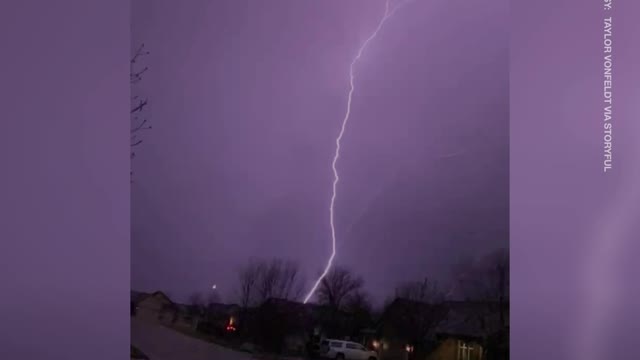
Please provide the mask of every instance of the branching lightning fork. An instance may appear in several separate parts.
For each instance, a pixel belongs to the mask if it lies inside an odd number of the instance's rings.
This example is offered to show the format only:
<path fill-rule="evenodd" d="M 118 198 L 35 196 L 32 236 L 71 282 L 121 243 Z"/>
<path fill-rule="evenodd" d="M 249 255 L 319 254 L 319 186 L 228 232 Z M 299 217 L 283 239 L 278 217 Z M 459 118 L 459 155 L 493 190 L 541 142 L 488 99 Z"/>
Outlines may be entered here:
<path fill-rule="evenodd" d="M 352 61 L 349 68 L 350 84 L 350 89 L 348 93 L 346 113 L 343 119 L 340 131 L 336 139 L 336 148 L 334 157 L 332 163 L 332 167 L 334 178 L 332 188 L 332 194 L 329 208 L 330 216 L 330 221 L 332 248 L 331 254 L 323 272 L 315 282 L 313 286 L 304 299 L 304 303 L 307 303 L 315 293 L 319 285 L 331 269 L 336 253 L 336 239 L 334 219 L 334 207 L 336 196 L 337 185 L 339 181 L 339 177 L 336 165 L 340 155 L 340 144 L 345 131 L 346 126 L 350 116 L 352 99 L 355 88 L 354 83 L 354 69 L 355 65 L 361 57 L 366 47 L 377 35 L 385 23 L 395 12 L 403 3 L 392 8 L 390 5 L 390 0 L 387 0 L 386 2 L 384 15 L 373 33 L 367 38 L 359 49 L 356 55 Z"/>

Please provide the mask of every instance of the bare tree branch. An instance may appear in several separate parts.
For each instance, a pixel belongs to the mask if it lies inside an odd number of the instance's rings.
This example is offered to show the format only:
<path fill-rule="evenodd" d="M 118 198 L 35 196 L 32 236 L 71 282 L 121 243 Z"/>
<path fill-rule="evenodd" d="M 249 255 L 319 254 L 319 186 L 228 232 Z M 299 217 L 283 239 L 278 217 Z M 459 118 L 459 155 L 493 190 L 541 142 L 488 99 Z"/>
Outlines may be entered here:
<path fill-rule="evenodd" d="M 138 105 L 131 109 L 130 112 L 132 114 L 136 112 L 141 112 L 146 105 L 147 105 L 148 101 L 149 100 L 145 99 L 139 101 Z"/>
<path fill-rule="evenodd" d="M 130 74 L 130 81 L 133 85 L 134 84 L 142 80 L 142 76 L 148 69 L 148 67 L 144 67 L 143 69 L 138 71 L 132 72 Z"/>
<path fill-rule="evenodd" d="M 137 127 L 131 130 L 131 133 L 134 133 L 144 128 L 142 127 L 147 123 L 147 119 L 144 119 Z M 151 127 L 148 127 L 144 129 L 151 129 Z"/>
<path fill-rule="evenodd" d="M 396 298 L 400 298 L 417 302 L 426 303 L 439 303 L 444 301 L 444 293 L 439 288 L 436 282 L 430 281 L 427 277 L 422 281 L 408 282 L 397 286 L 395 291 L 396 295 Z"/>
<path fill-rule="evenodd" d="M 503 345 L 508 349 L 508 341 L 501 337 L 508 333 L 509 293 L 509 253 L 507 249 L 500 249 L 478 259 L 467 259 L 456 265 L 453 270 L 458 292 L 467 300 L 476 302 L 480 305 L 477 312 L 474 316 L 481 324 L 486 337 L 492 340 L 485 343 L 484 349 L 487 353 L 498 353 L 504 351 Z"/>
<path fill-rule="evenodd" d="M 361 290 L 357 290 L 350 296 L 346 299 L 344 307 L 347 312 L 354 314 L 361 313 L 365 313 L 370 314 L 372 311 L 372 305 L 371 301 L 369 297 L 365 292 Z"/>
<path fill-rule="evenodd" d="M 149 53 L 148 51 L 144 51 L 145 44 L 143 42 L 138 48 L 130 61 L 132 64 L 136 62 L 137 61 L 139 57 L 146 55 L 150 54 Z"/>
<path fill-rule="evenodd" d="M 246 307 L 253 305 L 260 305 L 270 298 L 275 298 L 289 300 L 297 300 L 301 297 L 304 287 L 304 282 L 297 263 L 278 259 L 268 260 L 252 260 L 247 265 L 240 269 L 239 277 L 240 283 L 239 293 L 241 306 Z"/>
<path fill-rule="evenodd" d="M 318 290 L 318 299 L 320 303 L 328 305 L 337 310 L 341 310 L 345 304 L 345 301 L 362 289 L 364 282 L 362 278 L 353 274 L 352 272 L 344 268 L 338 267 L 334 267 L 322 281 Z"/>
<path fill-rule="evenodd" d="M 292 300 L 296 300 L 300 297 L 302 286 L 302 281 L 300 277 L 299 268 L 297 264 L 293 262 L 275 259 L 268 262 L 265 261 L 260 264 L 260 275 L 258 283 L 258 287 L 259 303 L 263 302 L 270 298 L 274 298 Z"/>
<path fill-rule="evenodd" d="M 457 264 L 453 270 L 454 280 L 460 295 L 468 300 L 491 302 L 496 302 L 500 300 L 508 301 L 509 287 L 509 252 L 505 249 L 500 249 L 478 259 L 466 259 Z"/>
<path fill-rule="evenodd" d="M 254 301 L 256 294 L 256 285 L 258 281 L 260 274 L 260 264 L 252 259 L 248 264 L 241 268 L 239 273 L 240 295 L 240 303 L 241 307 L 245 309 L 252 305 Z"/>
<path fill-rule="evenodd" d="M 396 299 L 387 306 L 387 320 L 396 331 L 411 342 L 414 346 L 420 346 L 427 335 L 431 333 L 445 318 L 446 314 L 446 307 L 444 301 L 444 293 L 440 291 L 436 283 L 432 282 L 426 278 L 422 281 L 407 282 L 396 287 Z"/>
<path fill-rule="evenodd" d="M 138 131 L 151 129 L 151 126 L 144 126 L 148 123 L 146 118 L 140 123 L 138 122 L 139 118 L 137 115 L 143 113 L 148 103 L 148 99 L 141 99 L 139 95 L 135 95 L 131 97 L 131 104 L 137 103 L 134 107 L 130 109 L 130 118 L 131 134 L 130 144 L 131 150 L 130 157 L 131 159 L 135 158 L 136 154 L 133 150 L 133 148 L 141 144 L 142 140 L 137 139 L 136 134 Z M 130 85 L 132 86 L 142 80 L 144 75 L 148 70 L 148 66 L 146 66 L 141 69 L 136 69 L 137 63 L 145 56 L 149 55 L 150 52 L 145 50 L 145 44 L 143 43 L 137 49 L 130 60 Z M 133 171 L 130 171 L 130 175 L 132 175 Z"/>

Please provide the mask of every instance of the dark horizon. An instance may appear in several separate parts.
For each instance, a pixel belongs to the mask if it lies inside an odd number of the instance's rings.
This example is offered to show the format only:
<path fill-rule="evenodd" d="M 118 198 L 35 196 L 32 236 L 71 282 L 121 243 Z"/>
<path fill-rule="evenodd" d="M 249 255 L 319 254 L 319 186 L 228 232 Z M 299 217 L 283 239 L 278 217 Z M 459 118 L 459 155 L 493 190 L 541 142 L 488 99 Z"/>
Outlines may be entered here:
<path fill-rule="evenodd" d="M 371 310 L 375 312 L 383 311 L 388 304 L 398 299 L 415 300 L 413 296 L 405 296 L 398 293 L 398 288 L 404 285 L 416 286 L 416 283 L 426 281 L 435 285 L 436 292 L 418 301 L 454 303 L 458 302 L 471 303 L 496 302 L 505 300 L 508 305 L 509 301 L 508 293 L 505 299 L 500 300 L 496 292 L 489 295 L 478 292 L 473 287 L 463 288 L 460 283 L 460 279 L 469 276 L 473 278 L 474 286 L 495 286 L 499 280 L 494 274 L 488 277 L 486 272 L 491 269 L 490 265 L 495 265 L 495 256 L 507 250 L 506 261 L 507 266 L 509 262 L 508 248 L 494 250 L 478 258 L 468 258 L 463 262 L 457 265 L 469 266 L 466 272 L 456 272 L 457 278 L 452 277 L 448 282 L 442 283 L 429 277 L 408 280 L 403 283 L 397 283 L 398 287 L 394 288 L 382 299 L 371 298 L 366 283 L 356 291 L 363 291 L 366 296 L 365 301 L 372 306 Z M 153 294 L 159 292 L 163 293 L 175 303 L 185 305 L 193 305 L 190 297 L 197 296 L 202 303 L 207 304 L 242 305 L 238 295 L 228 298 L 221 297 L 215 289 L 209 289 L 209 291 L 195 290 L 185 295 L 176 297 L 171 291 L 160 289 L 150 289 L 144 290 L 132 288 L 131 293 L 133 299 L 138 294 Z M 321 302 L 315 297 L 306 304 L 303 300 L 304 295 L 290 297 L 272 296 L 267 299 L 288 301 L 313 306 L 330 306 Z M 309 287 L 309 283 L 302 274 L 304 289 L 302 294 L 306 294 Z M 253 302 L 247 307 L 259 307 L 261 302 Z M 442 299 L 431 298 L 432 295 L 443 295 Z M 481 275 L 475 274 L 473 270 L 484 271 Z M 509 270 L 505 278 L 509 280 Z M 266 261 L 275 259 L 262 259 Z M 451 267 L 455 269 L 456 263 Z"/>

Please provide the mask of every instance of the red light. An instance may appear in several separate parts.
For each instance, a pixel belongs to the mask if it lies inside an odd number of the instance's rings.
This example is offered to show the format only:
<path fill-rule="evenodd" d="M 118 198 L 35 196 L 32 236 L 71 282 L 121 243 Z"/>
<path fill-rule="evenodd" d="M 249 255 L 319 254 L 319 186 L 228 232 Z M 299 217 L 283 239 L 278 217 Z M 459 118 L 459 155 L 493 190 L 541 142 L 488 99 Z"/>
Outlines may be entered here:
<path fill-rule="evenodd" d="M 236 331 L 236 329 L 234 325 L 234 319 L 232 316 L 229 320 L 227 327 L 226 325 L 226 330 L 232 332 Z"/>

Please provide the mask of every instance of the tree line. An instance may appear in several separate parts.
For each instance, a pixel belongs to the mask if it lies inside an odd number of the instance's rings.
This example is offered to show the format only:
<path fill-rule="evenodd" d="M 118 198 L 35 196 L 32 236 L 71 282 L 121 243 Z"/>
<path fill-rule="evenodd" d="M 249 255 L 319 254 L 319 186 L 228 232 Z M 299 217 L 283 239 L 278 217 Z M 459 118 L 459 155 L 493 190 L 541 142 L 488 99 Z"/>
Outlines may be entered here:
<path fill-rule="evenodd" d="M 315 296 L 315 303 L 324 309 L 321 321 L 324 333 L 330 337 L 357 336 L 360 330 L 373 326 L 374 322 L 395 302 L 402 301 L 404 306 L 397 306 L 387 321 L 398 331 L 397 335 L 417 345 L 444 320 L 446 312 L 445 301 L 453 299 L 487 303 L 496 308 L 486 310 L 499 314 L 501 323 L 506 323 L 509 288 L 509 261 L 508 250 L 499 250 L 477 259 L 469 258 L 463 259 L 452 266 L 452 280 L 445 289 L 434 280 L 426 277 L 397 284 L 381 312 L 374 309 L 370 296 L 366 291 L 364 279 L 347 267 L 335 266 L 320 283 Z M 251 259 L 238 269 L 236 300 L 240 309 L 241 329 L 240 336 L 274 351 L 281 351 L 286 332 L 298 327 L 304 330 L 300 319 L 292 318 L 289 313 L 268 302 L 273 299 L 299 304 L 307 289 L 305 278 L 296 262 L 280 259 Z M 210 303 L 220 302 L 213 292 L 208 299 L 204 299 L 202 295 L 195 294 L 189 299 L 195 312 L 201 311 Z M 434 306 L 420 306 L 427 303 Z"/>

